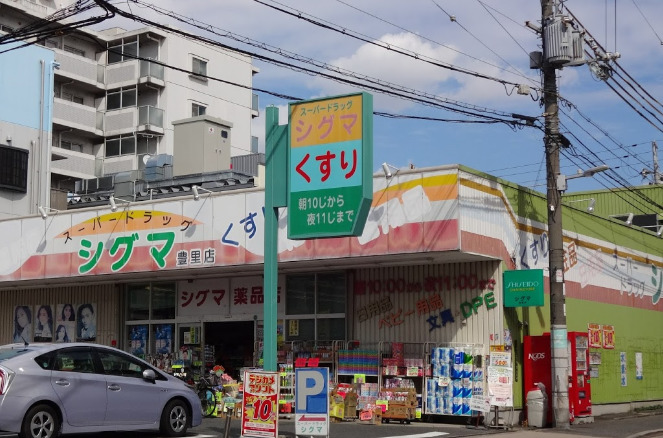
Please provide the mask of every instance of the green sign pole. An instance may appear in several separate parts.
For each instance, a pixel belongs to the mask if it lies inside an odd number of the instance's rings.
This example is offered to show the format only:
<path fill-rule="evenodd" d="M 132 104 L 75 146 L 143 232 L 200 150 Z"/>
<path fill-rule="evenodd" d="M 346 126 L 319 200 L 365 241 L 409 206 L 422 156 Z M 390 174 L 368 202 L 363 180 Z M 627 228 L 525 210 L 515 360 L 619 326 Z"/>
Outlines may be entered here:
<path fill-rule="evenodd" d="M 268 371 L 277 371 L 277 298 L 278 276 L 278 207 L 285 207 L 287 190 L 285 174 L 287 166 L 287 126 L 278 126 L 278 108 L 270 107 L 266 109 L 266 138 L 265 151 L 266 155 L 265 208 L 264 267 L 264 323 L 263 370 Z"/>

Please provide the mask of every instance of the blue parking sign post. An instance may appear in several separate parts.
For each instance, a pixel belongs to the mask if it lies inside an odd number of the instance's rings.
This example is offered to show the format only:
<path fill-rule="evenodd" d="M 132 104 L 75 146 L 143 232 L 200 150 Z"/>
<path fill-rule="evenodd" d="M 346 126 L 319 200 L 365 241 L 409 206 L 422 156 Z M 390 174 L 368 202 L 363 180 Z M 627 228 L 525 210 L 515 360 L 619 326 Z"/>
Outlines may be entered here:
<path fill-rule="evenodd" d="M 295 368 L 295 435 L 322 436 L 329 436 L 329 372 L 328 368 Z"/>

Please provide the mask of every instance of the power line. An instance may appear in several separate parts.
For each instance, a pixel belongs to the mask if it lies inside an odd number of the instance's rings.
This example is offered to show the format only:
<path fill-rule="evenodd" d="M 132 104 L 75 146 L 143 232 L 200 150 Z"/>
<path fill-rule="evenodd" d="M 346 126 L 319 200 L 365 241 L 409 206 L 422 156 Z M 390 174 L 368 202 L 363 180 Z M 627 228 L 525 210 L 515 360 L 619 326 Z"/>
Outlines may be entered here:
<path fill-rule="evenodd" d="M 196 40 L 202 41 L 208 44 L 236 51 L 263 61 L 293 70 L 326 78 L 342 83 L 347 84 L 416 102 L 469 116 L 499 121 L 513 127 L 523 125 L 519 123 L 514 123 L 510 113 L 490 109 L 447 99 L 428 93 L 420 92 L 366 76 L 362 76 L 352 72 L 315 61 L 309 58 L 298 58 L 297 60 L 306 63 L 311 63 L 317 67 L 328 68 L 338 73 L 351 76 L 357 79 L 369 82 L 369 84 L 344 79 L 325 73 L 271 58 L 251 52 L 231 47 L 208 38 L 193 35 L 181 30 L 173 29 L 152 21 L 115 8 L 114 12 L 120 15 L 163 30 L 170 33 L 175 33 Z M 221 35 L 216 32 L 214 26 L 201 23 L 196 20 L 184 18 L 170 11 L 165 12 L 158 8 L 144 2 L 136 1 L 138 3 L 178 20 L 205 30 L 216 35 L 237 38 L 235 35 L 229 36 L 228 33 Z M 271 49 L 283 56 L 299 56 L 280 49 Z M 261 43 L 264 50 L 271 50 L 268 45 Z M 504 118 L 490 117 L 486 114 L 493 114 Z M 259 90 L 270 94 L 274 94 L 266 90 Z M 252 41 L 247 40 L 243 41 L 248 44 Z M 414 93 L 416 97 L 409 96 Z M 455 109 L 454 105 L 460 107 Z"/>
<path fill-rule="evenodd" d="M 484 43 L 481 39 L 477 37 L 458 21 L 457 17 L 451 15 L 434 0 L 431 0 L 434 4 L 448 16 L 451 21 L 455 23 L 459 26 L 467 33 L 471 36 L 484 47 L 513 69 L 517 73 L 522 76 L 523 75 L 519 70 L 493 50 Z"/>
<path fill-rule="evenodd" d="M 663 41 L 647 18 L 640 8 L 637 4 L 635 0 L 632 0 L 632 1 L 634 5 L 645 21 L 649 27 L 655 35 L 659 41 L 661 45 L 663 45 Z"/>
<path fill-rule="evenodd" d="M 340 27 L 331 23 L 324 23 L 315 17 L 293 8 L 291 11 L 269 4 L 261 0 L 253 0 L 253 1 L 283 13 L 311 23 L 315 25 L 344 35 L 361 41 L 367 44 L 374 45 L 393 52 L 439 67 L 453 71 L 492 81 L 497 82 L 503 85 L 510 85 L 517 87 L 519 84 L 509 81 L 484 74 L 430 58 L 417 53 L 412 52 L 394 45 L 383 42 L 378 40 L 374 40 L 369 37 L 348 29 Z"/>
<path fill-rule="evenodd" d="M 338 2 L 346 6 L 380 21 L 424 40 L 445 48 L 476 61 L 509 73 L 515 73 L 507 69 L 499 65 L 491 63 L 466 53 L 456 48 L 439 42 L 408 29 L 378 16 L 374 14 L 361 9 L 342 0 L 335 0 Z M 532 79 L 517 70 L 516 73 L 523 78 L 531 81 Z"/>

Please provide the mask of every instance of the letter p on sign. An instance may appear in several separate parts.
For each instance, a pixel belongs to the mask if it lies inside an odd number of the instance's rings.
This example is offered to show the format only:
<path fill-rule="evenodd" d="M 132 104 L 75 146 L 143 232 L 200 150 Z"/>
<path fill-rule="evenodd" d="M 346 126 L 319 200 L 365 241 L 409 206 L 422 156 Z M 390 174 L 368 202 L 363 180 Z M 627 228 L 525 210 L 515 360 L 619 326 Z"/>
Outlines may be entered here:
<path fill-rule="evenodd" d="M 329 373 L 327 368 L 303 368 L 295 370 L 295 392 L 296 400 L 295 407 L 296 413 L 323 414 L 328 412 L 328 377 Z"/>

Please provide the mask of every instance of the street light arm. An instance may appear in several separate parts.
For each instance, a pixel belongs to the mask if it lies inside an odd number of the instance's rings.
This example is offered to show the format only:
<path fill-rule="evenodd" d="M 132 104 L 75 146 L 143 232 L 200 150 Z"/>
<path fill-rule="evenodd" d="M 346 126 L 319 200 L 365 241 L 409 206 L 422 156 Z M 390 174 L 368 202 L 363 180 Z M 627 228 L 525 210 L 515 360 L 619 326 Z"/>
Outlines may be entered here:
<path fill-rule="evenodd" d="M 572 179 L 584 177 L 590 177 L 597 173 L 605 171 L 609 169 L 609 166 L 605 165 L 595 167 L 591 168 L 584 171 L 579 170 L 577 174 L 575 175 L 566 176 L 566 179 Z"/>
<path fill-rule="evenodd" d="M 567 190 L 567 180 L 585 177 L 591 177 L 597 173 L 605 171 L 609 169 L 609 166 L 605 165 L 601 165 L 588 169 L 584 171 L 578 170 L 577 174 L 568 176 L 561 174 L 557 174 L 557 189 L 562 192 Z"/>

